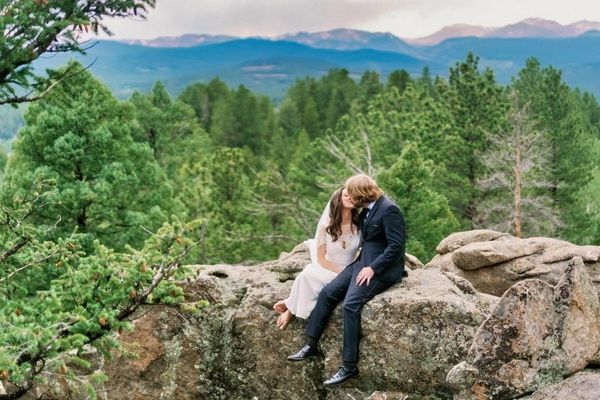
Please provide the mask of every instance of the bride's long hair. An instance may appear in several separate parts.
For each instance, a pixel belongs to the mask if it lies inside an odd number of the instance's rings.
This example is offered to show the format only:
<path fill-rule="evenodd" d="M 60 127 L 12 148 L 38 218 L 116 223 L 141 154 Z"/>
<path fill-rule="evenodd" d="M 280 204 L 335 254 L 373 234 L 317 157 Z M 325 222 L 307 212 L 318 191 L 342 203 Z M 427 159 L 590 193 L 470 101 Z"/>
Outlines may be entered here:
<path fill-rule="evenodd" d="M 338 240 L 342 233 L 342 212 L 344 208 L 342 200 L 342 190 L 345 188 L 343 187 L 336 190 L 332 195 L 330 199 L 329 222 L 328 226 L 326 227 L 326 231 L 332 238 L 334 242 Z M 353 232 L 358 229 L 359 223 L 359 213 L 357 208 L 353 208 L 351 211 L 351 221 L 352 225 L 351 227 Z"/>

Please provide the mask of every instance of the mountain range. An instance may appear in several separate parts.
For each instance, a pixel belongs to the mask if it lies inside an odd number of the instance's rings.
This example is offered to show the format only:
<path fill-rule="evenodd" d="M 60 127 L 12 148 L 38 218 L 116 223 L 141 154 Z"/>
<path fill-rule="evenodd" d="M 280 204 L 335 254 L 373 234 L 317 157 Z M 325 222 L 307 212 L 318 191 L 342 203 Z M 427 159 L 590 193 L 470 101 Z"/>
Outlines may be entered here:
<path fill-rule="evenodd" d="M 347 50 L 361 48 L 370 48 L 388 51 L 410 52 L 414 51 L 413 47 L 436 45 L 448 39 L 464 37 L 543 38 L 575 37 L 592 30 L 600 30 L 600 22 L 582 20 L 565 26 L 555 21 L 538 18 L 529 18 L 518 22 L 499 27 L 492 27 L 464 24 L 449 25 L 430 35 L 418 38 L 400 38 L 388 32 L 370 32 L 352 29 L 341 28 L 320 32 L 302 32 L 280 35 L 272 38 L 264 37 L 253 37 L 259 39 L 268 39 L 292 41 L 314 47 L 331 48 L 342 50 Z M 124 39 L 119 41 L 124 43 L 141 45 L 151 47 L 191 47 L 199 45 L 214 44 L 242 38 L 228 35 L 185 34 L 178 36 L 167 36 L 150 39 Z"/>
<path fill-rule="evenodd" d="M 600 22 L 596 22 L 584 20 L 567 25 L 563 25 L 555 21 L 547 20 L 539 18 L 529 18 L 519 22 L 499 27 L 491 27 L 463 24 L 456 24 L 445 27 L 431 35 L 425 37 L 413 39 L 403 39 L 407 42 L 415 46 L 425 46 L 438 44 L 447 39 L 472 36 L 477 37 L 518 38 L 548 38 L 573 37 L 578 36 L 589 31 L 600 30 Z"/>
<path fill-rule="evenodd" d="M 271 38 L 239 38 L 223 35 L 186 35 L 148 40 L 126 41 L 102 40 L 90 49 L 87 55 L 58 54 L 38 59 L 35 68 L 55 67 L 74 57 L 91 66 L 91 71 L 110 86 L 118 97 L 127 98 L 134 90 L 148 90 L 156 80 L 161 80 L 174 95 L 195 81 L 207 81 L 218 76 L 232 86 L 242 84 L 277 101 L 282 99 L 287 89 L 297 78 L 322 75 L 332 68 L 347 68 L 352 76 L 358 78 L 366 70 L 375 70 L 385 79 L 390 72 L 397 69 L 404 69 L 415 76 L 427 65 L 432 74 L 446 76 L 449 68 L 472 52 L 480 57 L 480 66 L 493 68 L 499 82 L 506 83 L 522 69 L 528 57 L 536 57 L 544 65 L 551 65 L 563 71 L 563 76 L 569 84 L 600 96 L 600 23 L 587 21 L 566 25 L 540 19 L 529 19 L 499 28 L 490 28 L 461 25 L 447 27 L 426 38 L 415 39 L 410 43 L 389 33 L 381 33 L 347 29 L 336 29 L 325 32 L 309 33 L 303 32 Z"/>

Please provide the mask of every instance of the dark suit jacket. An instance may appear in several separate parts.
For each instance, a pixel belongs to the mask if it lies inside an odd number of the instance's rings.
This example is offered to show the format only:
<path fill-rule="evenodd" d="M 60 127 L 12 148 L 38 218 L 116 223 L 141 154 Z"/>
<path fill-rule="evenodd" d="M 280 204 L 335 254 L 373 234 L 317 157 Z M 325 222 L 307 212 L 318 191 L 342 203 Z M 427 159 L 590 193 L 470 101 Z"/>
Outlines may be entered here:
<path fill-rule="evenodd" d="M 388 282 L 401 282 L 404 274 L 404 260 L 406 237 L 406 233 L 404 217 L 399 208 L 393 201 L 383 195 L 378 199 L 369 213 L 367 219 L 363 222 L 367 208 L 360 215 L 362 242 L 362 248 L 356 262 L 360 268 L 371 266 L 375 272 L 375 279 Z"/>

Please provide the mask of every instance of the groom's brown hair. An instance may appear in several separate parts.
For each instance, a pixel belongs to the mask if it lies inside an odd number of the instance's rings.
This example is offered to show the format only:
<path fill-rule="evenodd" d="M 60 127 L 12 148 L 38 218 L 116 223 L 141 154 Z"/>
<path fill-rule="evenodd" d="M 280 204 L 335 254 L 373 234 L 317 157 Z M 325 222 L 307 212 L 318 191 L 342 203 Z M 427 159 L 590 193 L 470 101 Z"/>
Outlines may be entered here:
<path fill-rule="evenodd" d="M 384 192 L 379 188 L 374 180 L 370 176 L 363 174 L 359 174 L 348 178 L 345 184 L 345 188 L 347 189 L 348 193 L 353 200 L 359 206 L 365 203 L 374 201 L 384 195 Z"/>

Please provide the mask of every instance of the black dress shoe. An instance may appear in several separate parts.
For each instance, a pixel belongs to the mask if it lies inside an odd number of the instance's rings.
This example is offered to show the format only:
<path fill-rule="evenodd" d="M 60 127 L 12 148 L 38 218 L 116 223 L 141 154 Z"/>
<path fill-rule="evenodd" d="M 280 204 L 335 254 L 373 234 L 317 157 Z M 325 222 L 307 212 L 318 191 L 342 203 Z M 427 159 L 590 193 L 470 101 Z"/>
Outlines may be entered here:
<path fill-rule="evenodd" d="M 319 356 L 320 354 L 317 348 L 314 348 L 308 345 L 305 345 L 296 353 L 288 357 L 287 358 L 288 361 L 302 361 L 315 357 Z"/>
<path fill-rule="evenodd" d="M 329 379 L 322 383 L 326 386 L 332 386 L 339 385 L 351 379 L 355 378 L 359 376 L 359 372 L 358 368 L 350 369 L 345 368 L 347 367 L 342 367 Z"/>

